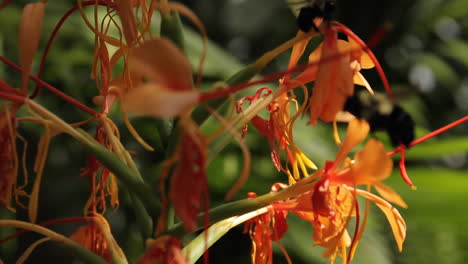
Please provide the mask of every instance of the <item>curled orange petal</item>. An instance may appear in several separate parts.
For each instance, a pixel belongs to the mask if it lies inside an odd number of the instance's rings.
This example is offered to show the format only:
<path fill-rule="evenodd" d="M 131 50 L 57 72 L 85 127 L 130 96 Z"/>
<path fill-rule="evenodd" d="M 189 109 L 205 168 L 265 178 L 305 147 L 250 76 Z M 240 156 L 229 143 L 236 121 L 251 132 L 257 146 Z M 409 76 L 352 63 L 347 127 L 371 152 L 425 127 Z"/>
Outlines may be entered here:
<path fill-rule="evenodd" d="M 167 38 L 158 38 L 144 42 L 144 43 L 137 47 L 130 49 L 129 61 L 132 72 L 135 72 L 147 78 L 152 82 L 158 83 L 170 90 L 179 91 L 188 90 L 192 90 L 192 71 L 191 66 L 187 58 L 177 46 Z"/>
<path fill-rule="evenodd" d="M 19 33 L 19 52 L 21 65 L 23 69 L 22 78 L 22 89 L 25 93 L 27 89 L 28 78 L 31 71 L 32 62 L 34 55 L 37 50 L 41 33 L 42 24 L 44 15 L 45 5 L 43 2 L 28 4 L 24 7 L 22 15 Z"/>
<path fill-rule="evenodd" d="M 171 118 L 179 115 L 197 103 L 199 94 L 197 90 L 177 91 L 172 91 L 164 88 L 153 83 L 148 83 L 136 87 L 125 95 L 122 101 L 122 110 L 132 113 L 157 117 Z"/>
<path fill-rule="evenodd" d="M 340 162 L 344 159 L 353 148 L 364 140 L 367 136 L 369 132 L 370 128 L 369 124 L 364 120 L 357 119 L 355 118 L 350 121 L 348 125 L 348 129 L 343 143 L 340 150 L 336 157 L 334 167 L 336 168 Z"/>
<path fill-rule="evenodd" d="M 399 250 L 401 252 L 403 248 L 403 244 L 406 237 L 406 231 L 407 229 L 406 224 L 403 218 L 396 208 L 386 201 L 379 197 L 375 195 L 365 191 L 357 189 L 357 193 L 362 196 L 369 200 L 374 202 L 382 211 L 385 215 L 390 225 L 395 239 Z"/>
<path fill-rule="evenodd" d="M 343 109 L 347 97 L 351 96 L 354 90 L 353 77 L 353 73 L 349 65 L 349 57 L 342 53 L 338 48 L 338 41 L 336 32 L 329 28 L 326 32 L 321 52 L 322 52 L 317 74 L 317 78 L 313 89 L 313 93 L 309 103 L 310 107 L 311 122 L 314 126 L 319 119 L 325 122 L 330 122 L 334 120 L 337 113 Z"/>

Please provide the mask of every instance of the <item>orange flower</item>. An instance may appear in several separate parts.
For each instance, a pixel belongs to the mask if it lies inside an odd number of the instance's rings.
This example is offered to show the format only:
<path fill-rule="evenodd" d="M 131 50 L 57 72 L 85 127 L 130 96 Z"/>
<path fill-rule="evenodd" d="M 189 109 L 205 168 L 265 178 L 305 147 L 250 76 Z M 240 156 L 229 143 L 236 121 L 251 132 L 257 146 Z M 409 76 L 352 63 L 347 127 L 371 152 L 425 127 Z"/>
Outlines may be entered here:
<path fill-rule="evenodd" d="M 289 177 L 289 182 L 292 183 L 300 179 L 300 171 L 305 176 L 309 175 L 307 168 L 317 169 L 314 163 L 294 144 L 293 135 L 293 126 L 296 119 L 302 111 L 302 109 L 298 109 L 297 104 L 293 96 L 289 97 L 287 93 L 282 93 L 266 107 L 270 114 L 270 119 L 266 120 L 259 116 L 252 118 L 251 122 L 261 135 L 267 139 L 269 143 L 271 151 L 271 158 L 278 171 L 283 170 Z M 254 96 L 247 96 L 238 101 L 237 106 L 237 112 L 241 113 L 243 103 L 247 100 L 253 103 L 262 96 L 262 92 L 266 90 L 267 92 L 264 96 L 268 95 L 272 92 L 267 88 L 262 88 L 256 92 Z M 281 165 L 279 152 L 283 150 L 286 152 L 288 162 L 285 167 Z M 292 117 L 290 109 L 292 103 L 296 108 L 296 112 Z M 247 130 L 247 124 L 243 130 L 244 136 Z M 292 166 L 292 172 L 290 168 Z"/>
<path fill-rule="evenodd" d="M 118 188 L 116 177 L 109 169 L 105 167 L 91 154 L 88 159 L 88 163 L 86 167 L 81 170 L 80 177 L 88 176 L 92 184 L 91 188 L 92 192 L 85 206 L 84 211 L 85 214 L 92 213 L 96 213 L 98 209 L 102 214 L 107 210 L 106 199 L 109 196 L 111 206 L 115 208 L 119 207 Z M 96 128 L 96 133 L 95 140 L 111 150 L 113 149 L 109 144 L 109 139 L 102 124 Z"/>
<path fill-rule="evenodd" d="M 97 224 L 93 222 L 87 225 L 79 227 L 70 237 L 70 238 L 86 248 L 90 250 L 95 253 L 109 263 L 113 263 L 112 260 L 112 254 L 110 250 L 105 236 Z"/>
<path fill-rule="evenodd" d="M 144 255 L 137 260 L 136 264 L 152 264 L 156 263 L 167 264 L 183 264 L 187 263 L 187 259 L 183 256 L 181 248 L 181 242 L 177 238 L 170 236 L 165 235 L 161 236 L 154 240 L 150 239 L 148 243 L 148 248 Z"/>
<path fill-rule="evenodd" d="M 327 162 L 324 168 L 313 176 L 322 178 L 312 184 L 312 190 L 280 204 L 274 204 L 275 210 L 287 210 L 293 212 L 302 218 L 311 222 L 314 228 L 313 237 L 316 245 L 325 246 L 324 257 L 330 257 L 332 263 L 337 256 L 347 259 L 346 250 L 351 244 L 351 240 L 347 231 L 346 227 L 351 217 L 357 216 L 357 204 L 356 195 L 360 195 L 376 204 L 385 214 L 390 224 L 399 249 L 401 252 L 406 232 L 406 224 L 397 210 L 384 199 L 366 191 L 357 189 L 358 184 L 374 185 L 383 198 L 402 206 L 407 207 L 400 196 L 380 182 L 391 175 L 393 164 L 383 148 L 383 144 L 374 139 L 369 140 L 364 149 L 357 153 L 354 160 L 346 160 L 347 156 L 351 150 L 365 139 L 369 131 L 369 126 L 365 120 L 352 119 L 349 124 L 346 136 L 341 148 L 333 162 Z M 354 243 L 357 244 L 359 237 Z"/>
<path fill-rule="evenodd" d="M 22 76 L 22 89 L 23 93 L 26 93 L 29 76 L 32 67 L 32 63 L 34 55 L 37 50 L 41 33 L 43 19 L 45 11 L 45 5 L 43 2 L 41 2 L 28 4 L 24 7 L 22 15 L 19 33 L 19 42 L 20 59 L 21 65 L 23 69 Z"/>
<path fill-rule="evenodd" d="M 165 118 L 178 116 L 197 103 L 199 94 L 197 90 L 192 90 L 192 73 L 191 66 L 187 58 L 183 54 L 170 40 L 163 37 L 146 41 L 137 47 L 131 48 L 129 55 L 129 62 L 131 71 L 133 75 L 142 77 L 147 79 L 147 82 L 140 82 L 133 84 L 126 90 L 121 90 L 122 100 L 122 108 L 126 111 L 139 114 Z"/>
<path fill-rule="evenodd" d="M 350 246 L 351 240 L 347 231 L 346 227 L 351 217 L 355 215 L 354 197 L 350 191 L 342 186 L 332 185 L 328 179 L 324 177 L 314 185 L 313 191 L 304 194 L 289 202 L 290 210 L 303 219 L 310 221 L 314 228 L 313 235 L 314 245 L 318 245 L 327 248 L 322 255 L 327 258 L 330 257 L 332 263 L 337 255 L 346 256 L 346 252 L 344 249 Z"/>
<path fill-rule="evenodd" d="M 327 27 L 321 51 L 321 56 L 318 67 L 317 76 L 314 86 L 313 93 L 309 103 L 309 106 L 311 118 L 310 123 L 315 125 L 318 119 L 327 122 L 334 121 L 336 114 L 343 109 L 346 98 L 352 95 L 354 90 L 354 86 L 352 78 L 352 71 L 349 65 L 349 59 L 345 56 L 341 56 L 338 47 L 337 33 L 329 27 Z"/>
<path fill-rule="evenodd" d="M 350 186 L 362 184 L 374 186 L 378 193 L 386 200 L 407 209 L 407 205 L 399 195 L 389 187 L 380 182 L 390 177 L 393 167 L 393 162 L 386 152 L 382 143 L 375 139 L 370 139 L 366 144 L 363 149 L 356 154 L 354 159 L 347 170 L 343 170 L 339 173 L 332 176 L 331 180 L 337 183 L 346 184 Z"/>
<path fill-rule="evenodd" d="M 244 233 L 249 232 L 252 242 L 252 248 L 251 252 L 252 258 L 252 263 L 259 264 L 269 264 L 273 263 L 272 246 L 272 242 L 275 241 L 281 249 L 290 264 L 289 257 L 279 241 L 284 235 L 288 229 L 288 225 L 286 221 L 287 211 L 283 210 L 275 210 L 274 204 L 268 208 L 268 212 L 248 220 L 245 224 Z M 272 192 L 276 192 L 278 189 L 287 186 L 282 184 L 276 184 L 272 186 Z M 253 193 L 249 193 L 249 198 L 253 198 L 257 195 Z"/>
<path fill-rule="evenodd" d="M 267 264 L 272 263 L 273 259 L 272 252 L 272 241 L 278 242 L 282 238 L 288 227 L 286 220 L 287 211 L 275 211 L 270 208 L 269 212 L 256 217 L 246 222 L 245 231 L 249 230 L 249 232 L 252 242 L 252 263 L 259 264 Z"/>
<path fill-rule="evenodd" d="M 88 225 L 80 227 L 70 236 L 70 238 L 86 248 L 92 251 L 101 257 L 109 263 L 113 263 L 113 259 L 119 259 L 123 263 L 127 263 L 126 258 L 122 250 L 118 245 L 111 233 L 111 230 L 109 224 L 103 216 L 99 214 L 93 215 L 95 216 L 87 218 L 91 221 Z"/>
<path fill-rule="evenodd" d="M 309 102 L 309 109 L 311 116 L 310 123 L 315 124 L 319 119 L 325 122 L 329 122 L 334 121 L 337 113 L 342 110 L 346 99 L 353 94 L 355 84 L 364 86 L 372 93 L 371 87 L 359 71 L 363 68 L 367 69 L 375 66 L 370 58 L 352 38 L 348 41 L 338 40 L 336 30 L 331 26 L 324 27 L 324 40 L 309 56 L 309 65 L 307 69 L 296 77 L 291 80 L 290 75 L 286 75 L 281 81 L 291 89 L 299 85 L 315 81 L 312 95 Z M 288 68 L 294 67 L 303 53 L 307 44 L 310 40 L 309 38 L 294 45 Z"/>

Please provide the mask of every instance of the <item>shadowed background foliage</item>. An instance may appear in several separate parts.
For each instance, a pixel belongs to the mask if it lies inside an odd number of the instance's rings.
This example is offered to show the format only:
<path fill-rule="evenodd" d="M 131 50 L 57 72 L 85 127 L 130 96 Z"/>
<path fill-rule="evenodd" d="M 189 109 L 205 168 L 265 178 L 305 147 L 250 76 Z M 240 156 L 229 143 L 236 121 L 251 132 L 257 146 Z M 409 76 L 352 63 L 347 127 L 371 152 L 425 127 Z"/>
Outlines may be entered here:
<path fill-rule="evenodd" d="M 468 0 L 343 0 L 338 1 L 334 19 L 344 23 L 365 41 L 384 26 L 390 30 L 374 49 L 395 92 L 398 103 L 411 113 L 417 124 L 417 135 L 421 135 L 468 114 Z M 468 127 L 464 124 L 407 152 L 408 171 L 418 189 L 414 192 L 404 184 L 396 172 L 387 183 L 401 194 L 410 207 L 400 210 L 408 225 L 408 234 L 403 253 L 398 253 L 387 221 L 377 209 L 373 211 L 362 242 L 353 263 L 465 263 L 468 258 L 468 232 L 465 224 L 468 219 L 468 175 L 467 171 Z M 244 64 L 252 62 L 262 54 L 294 36 L 297 30 L 294 14 L 283 0 L 192 0 L 183 2 L 197 13 L 207 29 L 211 42 L 203 80 L 207 84 L 226 79 Z M 39 208 L 39 222 L 61 217 L 80 216 L 88 194 L 87 179 L 79 177 L 80 169 L 86 166 L 87 156 L 80 146 L 65 136 L 57 136 L 52 142 L 43 180 Z M 46 63 L 43 79 L 90 106 L 96 91 L 94 82 L 89 75 L 93 54 L 93 36 L 76 13 L 65 23 L 52 48 Z M 248 181 L 236 198 L 244 198 L 248 190 L 266 194 L 274 182 L 286 181 L 286 176 L 276 171 L 270 160 L 267 142 L 252 128 L 246 139 L 252 153 L 252 172 Z M 242 162 L 239 147 L 232 143 L 213 161 L 208 169 L 211 205 L 221 204 L 225 194 L 241 171 Z M 108 209 L 107 215 L 114 233 L 130 260 L 134 260 L 143 246 L 125 189 L 122 185 L 120 195 L 122 201 L 119 210 Z M 337 150 L 328 125 L 306 126 L 306 118 L 297 122 L 296 142 L 319 167 L 326 160 L 333 159 Z M 282 242 L 295 263 L 328 263 L 319 256 L 324 249 L 312 246 L 310 224 L 289 216 L 290 228 Z M 250 245 L 249 236 L 239 227 L 230 232 L 210 249 L 211 263 L 249 263 Z M 14 1 L 0 13 L 0 54 L 17 63 L 17 34 L 21 10 L 28 1 Z M 116 112 L 112 116 L 120 127 L 126 148 L 139 152 L 135 158 L 144 176 L 156 183 L 159 170 L 158 163 L 164 159 L 163 152 L 145 152 L 129 135 Z M 69 122 L 87 119 L 86 115 L 59 100 L 47 91 L 42 91 L 37 100 Z M 26 263 L 72 263 L 71 258 L 55 244 L 47 243 L 36 249 Z M 73 4 L 63 1 L 52 1 L 47 4 L 43 33 L 39 51 L 42 52 L 52 29 L 63 14 Z M 0 256 L 11 264 L 39 235 L 28 234 L 0 247 Z M 153 119 L 140 117 L 131 119 L 143 137 L 156 147 L 163 145 L 155 135 L 156 126 Z M 28 161 L 31 169 L 38 140 L 39 125 L 21 125 L 18 131 L 30 141 Z M 187 53 L 194 62 L 200 49 L 200 42 L 187 25 L 186 35 Z M 20 75 L 0 64 L 0 78 L 19 87 Z M 264 74 L 284 70 L 289 54 L 284 54 L 266 68 Z M 370 70 L 363 72 L 375 90 L 384 91 L 375 72 Z M 51 228 L 68 236 L 78 225 L 68 224 Z M 286 263 L 279 249 L 275 254 L 275 263 Z M 16 217 L 0 208 L 1 219 Z M 18 210 L 16 218 L 27 219 L 26 210 Z M 12 230 L 0 229 L 0 239 Z M 89 132 L 93 132 L 93 125 L 88 125 Z M 203 129 L 211 130 L 209 122 Z M 384 140 L 386 135 L 376 134 Z M 38 72 L 35 64 L 32 72 Z"/>

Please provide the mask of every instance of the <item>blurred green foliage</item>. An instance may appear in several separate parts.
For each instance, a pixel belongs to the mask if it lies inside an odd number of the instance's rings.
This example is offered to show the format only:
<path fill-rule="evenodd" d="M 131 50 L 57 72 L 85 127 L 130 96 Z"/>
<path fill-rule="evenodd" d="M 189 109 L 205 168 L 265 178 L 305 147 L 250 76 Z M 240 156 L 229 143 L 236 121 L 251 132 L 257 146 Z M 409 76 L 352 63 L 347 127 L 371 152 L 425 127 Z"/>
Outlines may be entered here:
<path fill-rule="evenodd" d="M 390 31 L 374 50 L 395 90 L 398 102 L 415 118 L 419 136 L 468 114 L 468 0 L 352 0 L 340 0 L 334 18 L 347 25 L 366 41 L 382 26 L 390 25 Z M 408 225 L 408 234 L 403 253 L 397 252 L 388 223 L 378 210 L 373 211 L 365 234 L 353 263 L 464 263 L 468 258 L 468 232 L 466 226 L 468 215 L 467 125 L 465 124 L 408 151 L 409 174 L 418 188 L 415 192 L 405 185 L 396 172 L 388 182 L 408 203 L 409 209 L 400 209 Z M 241 67 L 243 63 L 250 63 L 265 52 L 295 35 L 296 31 L 295 17 L 283 0 L 189 0 L 183 2 L 197 13 L 207 28 L 211 42 L 204 72 L 204 82 L 211 83 L 225 79 Z M 87 157 L 82 148 L 65 136 L 57 136 L 52 142 L 47 162 L 40 201 L 39 221 L 82 214 L 82 208 L 88 196 L 87 180 L 79 177 L 80 169 L 86 165 Z M 43 79 L 88 105 L 96 91 L 90 76 L 93 47 L 93 35 L 83 24 L 79 14 L 74 14 L 64 25 L 53 45 L 46 63 Z M 271 161 L 267 142 L 251 127 L 246 139 L 252 153 L 252 172 L 248 182 L 235 198 L 244 198 L 247 192 L 268 193 L 272 183 L 286 180 L 285 174 L 277 173 Z M 213 161 L 208 169 L 211 205 L 219 205 L 241 171 L 242 161 L 238 146 L 232 143 Z M 296 125 L 296 142 L 319 167 L 327 160 L 333 159 L 337 150 L 328 125 L 306 126 L 306 120 L 299 120 Z M 282 242 L 295 263 L 327 263 L 320 256 L 323 249 L 313 246 L 311 227 L 309 223 L 290 216 L 290 229 Z M 127 253 L 130 260 L 134 260 L 143 246 L 132 209 L 122 205 L 118 211 L 109 210 L 107 215 L 115 235 Z M 250 241 L 247 234 L 242 234 L 242 227 L 232 230 L 210 250 L 211 263 L 249 263 Z M 16 39 L 21 9 L 27 1 L 14 1 L 0 13 L 0 54 L 14 61 L 18 61 Z M 135 158 L 145 177 L 153 179 L 156 184 L 160 167 L 156 164 L 165 158 L 161 152 L 147 152 L 136 143 L 117 119 L 126 147 L 139 153 Z M 87 117 L 43 90 L 38 100 L 70 123 Z M 45 243 L 36 250 L 26 263 L 71 263 L 69 256 L 54 245 Z M 51 31 L 66 9 L 72 7 L 72 2 L 48 2 L 40 48 L 41 52 Z M 11 262 L 39 236 L 28 233 L 0 248 L 0 256 Z M 156 146 L 161 144 L 155 135 L 156 125 L 150 118 L 136 118 L 132 121 L 143 137 Z M 188 24 L 186 32 L 187 52 L 194 66 L 200 53 L 201 41 Z M 20 133 L 30 141 L 30 152 L 34 153 L 38 140 L 35 126 L 21 126 Z M 19 85 L 18 75 L 4 65 L 0 65 L 0 77 L 9 83 Z M 265 74 L 285 69 L 288 58 L 286 53 L 266 68 Z M 374 70 L 364 72 L 376 90 L 383 90 Z M 62 225 L 51 228 L 68 236 L 78 225 Z M 286 263 L 278 249 L 275 254 L 275 263 Z M 203 129 L 214 130 L 216 124 L 208 122 Z M 8 213 L 0 209 L 1 218 L 13 217 Z M 26 219 L 25 211 L 19 210 L 17 218 Z M 34 158 L 31 153 L 27 158 L 31 168 Z M 122 188 L 121 199 L 129 199 Z M 33 71 L 38 72 L 36 63 Z"/>

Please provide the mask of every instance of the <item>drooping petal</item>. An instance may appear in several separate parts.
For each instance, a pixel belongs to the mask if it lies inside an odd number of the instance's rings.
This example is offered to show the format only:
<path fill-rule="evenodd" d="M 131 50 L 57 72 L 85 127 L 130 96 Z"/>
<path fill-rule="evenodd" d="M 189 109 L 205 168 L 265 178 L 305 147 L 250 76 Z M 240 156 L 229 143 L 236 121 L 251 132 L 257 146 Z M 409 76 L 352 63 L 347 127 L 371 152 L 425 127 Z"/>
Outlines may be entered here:
<path fill-rule="evenodd" d="M 313 93 L 309 103 L 310 107 L 311 122 L 314 126 L 319 119 L 325 122 L 330 122 L 334 120 L 337 113 L 343 109 L 346 99 L 351 96 L 354 90 L 353 77 L 353 73 L 349 65 L 349 54 L 343 53 L 339 51 L 337 41 L 337 33 L 331 29 L 328 29 L 325 34 L 325 37 L 322 49 L 322 54 L 318 69 L 317 78 L 313 89 Z"/>
<path fill-rule="evenodd" d="M 251 119 L 251 122 L 261 135 L 267 139 L 270 146 L 271 152 L 270 156 L 271 156 L 272 161 L 277 170 L 280 171 L 282 167 L 281 164 L 278 151 L 275 144 L 275 132 L 273 128 L 270 120 L 266 120 L 261 117 L 257 116 L 256 116 Z"/>
<path fill-rule="evenodd" d="M 341 147 L 335 159 L 335 163 L 334 167 L 336 168 L 340 162 L 344 159 L 353 148 L 364 140 L 367 136 L 369 132 L 370 128 L 369 124 L 364 120 L 354 118 L 349 122 L 347 132 L 345 138 Z"/>
<path fill-rule="evenodd" d="M 399 250 L 401 252 L 403 248 L 403 244 L 406 237 L 406 224 L 404 220 L 396 208 L 386 201 L 379 197 L 375 195 L 365 191 L 357 189 L 357 193 L 368 199 L 373 202 L 380 208 L 387 218 L 389 222 L 395 239 Z"/>
<path fill-rule="evenodd" d="M 198 101 L 199 92 L 196 90 L 177 91 L 169 90 L 155 83 L 146 83 L 131 89 L 122 99 L 122 109 L 127 112 L 144 115 L 148 115 L 156 117 L 169 118 L 175 117 L 194 106 Z"/>
<path fill-rule="evenodd" d="M 187 58 L 173 42 L 165 38 L 161 37 L 162 38 L 153 39 L 145 42 L 138 47 L 133 48 L 130 50 L 129 61 L 131 70 L 140 74 L 148 78 L 152 82 L 156 82 L 166 89 L 174 91 L 184 91 L 192 89 L 192 71 L 191 66 Z"/>
<path fill-rule="evenodd" d="M 322 43 L 310 54 L 309 55 L 308 60 L 308 64 L 309 64 L 305 71 L 300 74 L 295 78 L 292 80 L 296 83 L 301 84 L 305 84 L 316 80 L 317 76 L 319 62 L 322 55 L 323 43 Z"/>
<path fill-rule="evenodd" d="M 41 33 L 43 19 L 44 15 L 45 5 L 42 1 L 37 3 L 27 4 L 23 10 L 20 27 L 19 34 L 19 45 L 20 59 L 21 65 L 23 69 L 22 78 L 22 91 L 26 93 L 27 85 L 34 55 L 37 50 Z"/>
<path fill-rule="evenodd" d="M 175 213 L 183 223 L 187 231 L 194 231 L 197 226 L 197 217 L 202 207 L 202 199 L 206 199 L 207 192 L 206 163 L 206 142 L 203 142 L 201 138 L 196 138 L 196 135 L 183 135 L 178 152 L 180 158 L 178 167 L 175 169 L 171 179 L 169 197 L 174 207 Z"/>
<path fill-rule="evenodd" d="M 312 37 L 309 37 L 299 42 L 294 45 L 291 53 L 289 62 L 288 66 L 288 70 L 296 66 L 299 60 L 303 54 L 306 48 Z M 288 82 L 290 78 L 290 74 L 287 74 L 283 79 L 284 82 Z M 298 31 L 297 36 L 298 37 L 305 34 L 307 34 L 301 31 Z"/>

